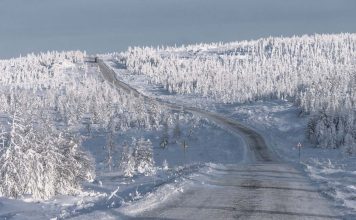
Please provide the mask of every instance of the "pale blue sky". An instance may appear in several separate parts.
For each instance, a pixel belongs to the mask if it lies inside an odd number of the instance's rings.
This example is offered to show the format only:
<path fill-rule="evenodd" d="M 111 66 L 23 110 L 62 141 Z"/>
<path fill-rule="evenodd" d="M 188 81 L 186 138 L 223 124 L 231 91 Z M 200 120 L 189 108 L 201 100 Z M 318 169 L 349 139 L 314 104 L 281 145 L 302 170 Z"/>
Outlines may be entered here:
<path fill-rule="evenodd" d="M 356 0 L 95 0 L 0 0 L 0 58 L 16 57 L 26 53 L 53 50 L 85 50 L 91 53 L 100 53 L 126 50 L 128 46 L 190 44 L 188 43 L 246 40 L 269 36 L 285 36 L 318 33 L 356 32 Z"/>

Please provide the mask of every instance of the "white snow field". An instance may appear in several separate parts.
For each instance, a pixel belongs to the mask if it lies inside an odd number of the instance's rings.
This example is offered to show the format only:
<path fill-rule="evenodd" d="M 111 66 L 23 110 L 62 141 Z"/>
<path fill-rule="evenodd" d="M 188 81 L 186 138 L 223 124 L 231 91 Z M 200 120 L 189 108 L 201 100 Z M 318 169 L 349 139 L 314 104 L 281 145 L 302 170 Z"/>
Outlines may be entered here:
<path fill-rule="evenodd" d="M 98 62 L 81 52 L 54 52 L 0 61 L 0 114 L 1 118 L 0 137 L 0 219 L 242 219 L 356 219 L 355 109 L 356 103 L 355 89 L 356 41 L 355 33 L 334 35 L 319 35 L 285 38 L 272 38 L 223 44 L 198 45 L 162 48 L 132 48 L 123 53 L 100 55 Z M 299 142 L 302 146 L 300 160 L 296 147 Z"/>

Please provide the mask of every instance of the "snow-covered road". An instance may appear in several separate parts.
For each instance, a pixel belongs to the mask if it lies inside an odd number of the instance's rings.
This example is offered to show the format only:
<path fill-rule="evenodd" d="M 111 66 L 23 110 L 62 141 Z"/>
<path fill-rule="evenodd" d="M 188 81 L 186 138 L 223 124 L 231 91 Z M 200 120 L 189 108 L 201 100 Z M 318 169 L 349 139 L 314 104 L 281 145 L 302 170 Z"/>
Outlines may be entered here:
<path fill-rule="evenodd" d="M 140 219 L 288 219 L 341 219 L 332 208 L 331 202 L 322 197 L 319 191 L 302 172 L 279 159 L 273 151 L 265 142 L 260 134 L 236 121 L 217 114 L 195 108 L 177 105 L 146 96 L 123 82 L 117 80 L 115 72 L 101 60 L 99 66 L 104 78 L 115 86 L 124 89 L 128 92 L 153 102 L 159 102 L 173 109 L 185 110 L 207 118 L 228 131 L 236 134 L 242 138 L 246 144 L 244 162 L 237 164 L 210 168 L 207 172 L 194 176 L 192 180 L 195 184 L 189 184 L 183 188 L 183 192 L 172 196 L 163 202 L 145 209 L 138 203 L 120 210 L 125 215 L 129 218 Z M 139 213 L 135 207 L 140 207 Z"/>
<path fill-rule="evenodd" d="M 178 194 L 169 199 L 150 210 L 146 210 L 139 213 L 135 213 L 135 219 L 202 219 L 206 220 L 211 219 L 258 219 L 337 219 L 337 216 L 329 209 L 329 205 L 320 195 L 318 191 L 310 185 L 308 180 L 292 167 L 286 164 L 262 163 L 257 164 L 239 165 L 233 165 L 217 168 L 212 168 L 209 173 L 199 175 L 194 178 L 194 183 L 184 189 L 183 193 Z M 135 210 L 134 206 L 127 211 L 129 215 L 131 210 Z"/>

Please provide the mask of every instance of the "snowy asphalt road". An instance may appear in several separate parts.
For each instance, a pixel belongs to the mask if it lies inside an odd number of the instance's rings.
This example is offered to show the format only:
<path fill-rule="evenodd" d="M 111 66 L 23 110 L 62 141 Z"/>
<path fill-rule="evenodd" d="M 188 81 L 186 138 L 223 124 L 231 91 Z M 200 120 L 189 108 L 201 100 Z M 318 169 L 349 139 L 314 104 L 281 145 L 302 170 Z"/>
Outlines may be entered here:
<path fill-rule="evenodd" d="M 149 209 L 133 213 L 122 211 L 131 219 L 246 219 L 343 219 L 336 215 L 329 201 L 322 197 L 319 190 L 312 186 L 309 179 L 290 164 L 282 162 L 267 145 L 262 137 L 255 131 L 233 120 L 217 114 L 190 107 L 180 106 L 144 96 L 135 89 L 116 79 L 114 71 L 102 61 L 98 61 L 99 66 L 104 78 L 115 86 L 133 94 L 155 102 L 159 102 L 173 109 L 183 109 L 210 119 L 221 127 L 242 137 L 246 144 L 244 164 L 228 165 L 218 168 L 211 167 L 210 172 L 198 175 L 192 180 L 196 183 L 186 187 L 183 192 L 174 196 Z"/>

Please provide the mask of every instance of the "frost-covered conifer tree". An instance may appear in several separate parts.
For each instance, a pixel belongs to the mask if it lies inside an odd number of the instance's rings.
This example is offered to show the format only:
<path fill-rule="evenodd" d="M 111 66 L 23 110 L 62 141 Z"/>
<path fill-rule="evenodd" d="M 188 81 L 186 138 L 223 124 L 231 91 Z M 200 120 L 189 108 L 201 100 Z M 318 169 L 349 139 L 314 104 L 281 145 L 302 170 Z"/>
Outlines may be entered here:
<path fill-rule="evenodd" d="M 138 140 L 133 139 L 133 143 L 134 147 L 133 156 L 135 160 L 135 169 L 136 169 L 138 173 L 142 174 L 149 175 L 153 174 L 155 172 L 153 155 L 152 144 L 150 140 L 145 140 L 142 138 Z"/>
<path fill-rule="evenodd" d="M 95 176 L 93 166 L 93 162 L 90 156 L 81 150 L 79 143 L 68 134 L 64 134 L 59 132 L 48 124 L 38 124 L 34 127 L 31 121 L 26 121 L 27 116 L 16 113 L 13 117 L 9 134 L 9 139 L 0 156 L 0 195 L 15 198 L 29 193 L 33 198 L 46 199 L 58 194 L 73 194 L 79 192 L 82 181 L 91 181 Z"/>
<path fill-rule="evenodd" d="M 120 161 L 119 166 L 124 176 L 131 177 L 135 174 L 135 162 L 136 162 L 133 156 L 133 147 L 125 143 L 123 146 L 123 150 L 122 152 Z"/>
<path fill-rule="evenodd" d="M 153 154 L 152 145 L 151 141 L 141 138 L 138 140 L 133 138 L 131 146 L 124 145 L 120 163 L 121 170 L 125 176 L 133 176 L 135 173 L 147 175 L 152 175 L 155 171 Z"/>
<path fill-rule="evenodd" d="M 116 151 L 115 139 L 115 133 L 114 128 L 115 130 L 115 125 L 113 120 L 112 119 L 109 123 L 109 124 L 107 127 L 107 131 L 106 144 L 105 148 L 107 152 L 106 158 L 106 162 L 110 171 L 112 171 L 112 168 L 114 164 L 114 162 L 113 158 Z"/>

